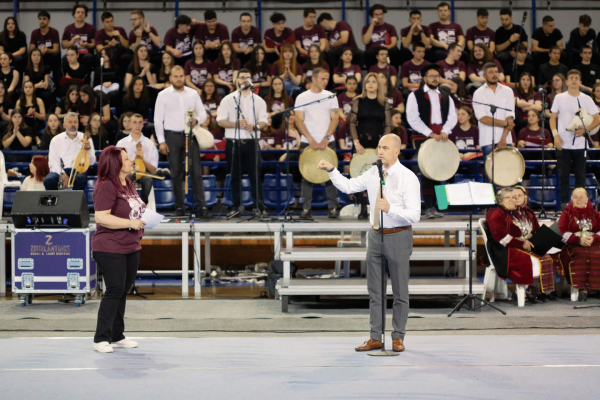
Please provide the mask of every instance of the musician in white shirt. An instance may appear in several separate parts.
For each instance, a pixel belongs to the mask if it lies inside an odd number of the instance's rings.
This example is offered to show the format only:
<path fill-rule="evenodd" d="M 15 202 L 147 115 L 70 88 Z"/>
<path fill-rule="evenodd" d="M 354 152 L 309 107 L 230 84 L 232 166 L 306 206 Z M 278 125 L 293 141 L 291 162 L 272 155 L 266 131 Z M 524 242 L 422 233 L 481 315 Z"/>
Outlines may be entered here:
<path fill-rule="evenodd" d="M 193 111 L 196 117 L 192 119 L 192 125 L 202 124 L 207 118 L 206 111 L 196 90 L 184 86 L 184 69 L 179 66 L 173 66 L 169 78 L 172 86 L 161 91 L 158 95 L 155 106 L 154 123 L 155 131 L 161 153 L 168 156 L 169 165 L 173 181 L 173 189 L 176 209 L 172 216 L 185 216 L 184 197 L 184 179 L 185 169 L 183 164 L 185 160 L 185 135 L 189 129 L 189 120 L 187 116 L 188 111 Z M 189 170 L 192 177 L 192 188 L 199 211 L 199 215 L 204 219 L 208 219 L 212 216 L 208 211 L 206 204 L 203 185 L 202 169 L 198 143 L 190 134 L 188 152 Z"/>
<path fill-rule="evenodd" d="M 559 176 L 561 199 L 561 210 L 570 202 L 570 186 L 569 177 L 572 170 L 575 176 L 575 187 L 585 187 L 586 165 L 585 149 L 586 145 L 585 129 L 581 128 L 574 131 L 566 130 L 575 118 L 580 118 L 575 114 L 582 109 L 593 117 L 593 121 L 587 128 L 589 132 L 600 125 L 600 115 L 594 102 L 590 96 L 580 92 L 581 78 L 580 71 L 573 69 L 568 72 L 566 81 L 568 90 L 555 96 L 551 109 L 550 128 L 554 138 Z M 589 142 L 586 147 L 593 148 L 593 142 Z"/>
<path fill-rule="evenodd" d="M 130 119 L 130 124 L 131 134 L 120 140 L 116 146 L 122 148 L 126 151 L 129 158 L 135 161 L 135 157 L 141 157 L 145 167 L 146 172 L 150 174 L 155 174 L 158 163 L 158 152 L 153 142 L 142 134 L 142 130 L 144 126 L 143 116 L 139 114 L 133 114 Z M 138 180 L 142 185 L 141 198 L 144 203 L 148 205 L 148 197 L 152 189 L 153 182 L 153 178 L 146 176 L 139 176 Z M 141 143 L 141 149 L 137 149 L 138 143 Z M 128 178 L 135 180 L 131 174 Z M 135 163 L 134 168 L 135 171 Z"/>
<path fill-rule="evenodd" d="M 44 185 L 47 190 L 57 190 L 62 175 L 62 187 L 67 188 L 72 167 L 76 158 L 83 146 L 87 151 L 90 165 L 96 162 L 95 149 L 91 138 L 82 144 L 84 133 L 78 131 L 78 124 L 79 118 L 76 112 L 69 112 L 65 115 L 63 124 L 66 131 L 55 136 L 50 143 L 48 157 L 50 172 L 44 180 Z M 76 174 L 73 186 L 73 190 L 84 190 L 87 182 L 87 173 Z M 61 168 L 61 159 L 63 164 Z"/>

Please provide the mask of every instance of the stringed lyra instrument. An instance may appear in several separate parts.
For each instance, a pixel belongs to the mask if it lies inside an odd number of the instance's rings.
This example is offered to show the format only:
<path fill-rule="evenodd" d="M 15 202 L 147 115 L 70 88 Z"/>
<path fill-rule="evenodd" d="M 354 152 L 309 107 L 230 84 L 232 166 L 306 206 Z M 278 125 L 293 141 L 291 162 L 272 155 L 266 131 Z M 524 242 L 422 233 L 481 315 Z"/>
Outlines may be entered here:
<path fill-rule="evenodd" d="M 143 157 L 137 154 L 136 155 L 134 161 L 135 170 L 140 173 L 145 173 L 146 169 L 145 164 L 143 160 Z M 142 150 L 142 145 L 141 141 L 136 144 L 136 152 L 140 150 Z"/>
<path fill-rule="evenodd" d="M 74 160 L 69 179 L 67 188 L 72 188 L 77 174 L 82 174 L 86 172 L 89 168 L 90 162 L 88 152 L 85 148 L 85 144 L 89 141 L 90 134 L 85 134 L 81 141 L 81 148 L 78 153 Z"/>

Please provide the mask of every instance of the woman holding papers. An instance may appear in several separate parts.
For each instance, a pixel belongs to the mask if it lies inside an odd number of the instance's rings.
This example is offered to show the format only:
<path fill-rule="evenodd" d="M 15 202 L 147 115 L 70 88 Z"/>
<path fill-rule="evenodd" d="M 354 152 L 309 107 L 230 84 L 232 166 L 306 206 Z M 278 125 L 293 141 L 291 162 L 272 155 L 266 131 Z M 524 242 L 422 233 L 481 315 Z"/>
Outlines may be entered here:
<path fill-rule="evenodd" d="M 578 301 L 585 301 L 587 297 L 587 289 L 600 289 L 600 213 L 594 209 L 585 188 L 575 188 L 572 194 L 571 203 L 567 205 L 558 222 L 566 246 L 560 254 L 561 269 L 570 285 L 579 290 Z"/>
<path fill-rule="evenodd" d="M 536 298 L 539 289 L 542 293 L 548 294 L 554 290 L 554 275 L 552 267 L 553 263 L 551 257 L 547 255 L 540 257 L 532 252 L 533 244 L 528 240 L 540 227 L 535 215 L 517 208 L 517 189 L 511 188 L 504 188 L 498 192 L 497 199 L 498 207 L 492 208 L 488 213 L 486 217 L 492 240 L 500 244 L 502 246 L 491 246 L 498 251 L 491 251 L 490 256 L 498 274 L 503 278 L 508 278 L 516 284 L 529 285 L 526 291 L 526 299 L 531 303 L 537 303 Z"/>
<path fill-rule="evenodd" d="M 95 186 L 93 196 L 97 228 L 92 240 L 93 257 L 97 263 L 98 268 L 104 279 L 106 289 L 99 308 L 97 326 L 93 346 L 96 351 L 103 353 L 112 353 L 114 347 L 134 348 L 139 344 L 124 337 L 124 317 L 127 294 L 134 282 L 138 268 L 144 223 L 141 219 L 146 207 L 138 195 L 133 183 L 127 176 L 133 171 L 133 161 L 121 147 L 109 146 L 102 151 L 99 161 L 98 180 Z"/>

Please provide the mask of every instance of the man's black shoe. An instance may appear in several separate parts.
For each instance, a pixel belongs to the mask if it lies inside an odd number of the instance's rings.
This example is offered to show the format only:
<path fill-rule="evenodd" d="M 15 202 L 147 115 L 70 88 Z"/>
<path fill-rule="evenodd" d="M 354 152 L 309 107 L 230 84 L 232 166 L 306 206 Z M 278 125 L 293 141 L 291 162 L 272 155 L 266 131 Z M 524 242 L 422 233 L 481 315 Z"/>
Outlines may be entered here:
<path fill-rule="evenodd" d="M 213 218 L 212 214 L 208 209 L 207 207 L 202 207 L 200 210 L 200 218 L 205 220 L 209 220 Z"/>
<path fill-rule="evenodd" d="M 172 217 L 182 217 L 186 215 L 184 209 L 182 208 L 176 208 L 172 215 Z"/>
<path fill-rule="evenodd" d="M 311 210 L 305 210 L 307 209 L 303 210 L 299 217 L 299 219 L 306 220 L 312 220 L 312 215 Z"/>

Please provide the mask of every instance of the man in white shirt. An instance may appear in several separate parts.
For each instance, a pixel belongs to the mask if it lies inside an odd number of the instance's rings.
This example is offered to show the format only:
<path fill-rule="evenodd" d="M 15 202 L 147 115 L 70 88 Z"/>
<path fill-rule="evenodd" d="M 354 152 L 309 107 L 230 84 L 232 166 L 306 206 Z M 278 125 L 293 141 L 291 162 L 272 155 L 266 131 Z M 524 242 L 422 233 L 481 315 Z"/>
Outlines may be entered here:
<path fill-rule="evenodd" d="M 490 62 L 483 66 L 483 74 L 486 81 L 480 88 L 475 91 L 473 98 L 473 107 L 475 116 L 478 121 L 479 133 L 479 143 L 482 149 L 484 161 L 492 151 L 492 146 L 494 142 L 497 149 L 502 149 L 507 147 L 507 145 L 513 145 L 512 136 L 508 133 L 514 128 L 515 108 L 514 95 L 513 90 L 506 86 L 499 84 L 499 72 L 496 64 Z M 492 118 L 491 107 L 482 104 L 490 104 L 500 108 L 497 109 L 495 114 Z"/>
<path fill-rule="evenodd" d="M 382 263 L 386 264 L 391 280 L 394 300 L 393 307 L 393 351 L 399 352 L 404 351 L 404 339 L 409 308 L 408 280 L 410 275 L 409 261 L 413 245 L 412 225 L 420 221 L 420 187 L 418 179 L 414 173 L 402 165 L 398 160 L 401 143 L 397 135 L 389 134 L 381 137 L 377 150 L 378 156 L 382 163 L 384 172 L 383 199 L 380 190 L 380 178 L 378 168 L 374 166 L 357 178 L 347 179 L 328 161 L 319 162 L 319 168 L 328 171 L 332 182 L 343 193 L 355 193 L 367 190 L 371 207 L 370 219 L 373 229 L 369 231 L 367 258 L 367 281 L 370 300 L 370 339 L 356 349 L 356 351 L 366 351 L 382 348 L 382 299 L 387 298 L 385 293 L 381 293 Z"/>
<path fill-rule="evenodd" d="M 239 71 L 236 84 L 238 89 L 223 98 L 217 111 L 217 123 L 225 129 L 226 149 L 226 159 L 231 172 L 231 184 L 233 208 L 227 216 L 228 219 L 242 214 L 244 210 L 241 200 L 240 183 L 242 176 L 242 171 L 248 174 L 251 185 L 251 191 L 256 196 L 254 200 L 263 214 L 267 214 L 263 206 L 263 194 L 262 185 L 257 171 L 260 171 L 260 150 L 257 143 L 260 138 L 260 131 L 267 126 L 268 116 L 266 103 L 261 97 L 251 92 L 252 87 L 248 82 L 251 78 L 251 73 L 248 69 L 244 68 Z M 258 195 L 255 193 L 258 185 Z"/>
<path fill-rule="evenodd" d="M 440 66 L 436 64 L 428 64 L 421 70 L 424 86 L 413 92 L 408 96 L 406 109 L 407 119 L 410 127 L 419 134 L 413 136 L 413 146 L 417 151 L 416 158 L 422 144 L 426 139 L 433 138 L 437 141 L 448 141 L 448 137 L 457 122 L 456 109 L 453 100 L 446 91 L 442 92 L 439 90 Z M 435 198 L 434 188 L 436 181 L 430 179 L 421 174 L 422 191 L 426 219 L 440 218 L 444 215 L 439 213 L 434 206 Z"/>
<path fill-rule="evenodd" d="M 91 138 L 84 142 L 84 133 L 78 131 L 78 124 L 79 118 L 77 113 L 73 112 L 69 112 L 65 115 L 63 124 L 66 131 L 53 138 L 50 143 L 48 157 L 50 172 L 44 180 L 44 185 L 47 190 L 58 190 L 59 180 L 62 182 L 62 188 L 67 188 L 71 172 L 75 159 L 83 147 L 87 150 L 90 165 L 96 162 L 95 149 Z M 76 174 L 73 185 L 73 190 L 84 190 L 87 183 L 87 173 Z"/>
<path fill-rule="evenodd" d="M 575 187 L 585 187 L 586 165 L 586 157 L 585 153 L 586 145 L 585 129 L 581 128 L 571 132 L 566 128 L 571 124 L 577 112 L 582 109 L 595 119 L 587 128 L 588 132 L 600 125 L 600 116 L 597 108 L 592 98 L 585 94 L 580 92 L 581 78 L 581 72 L 572 68 L 567 74 L 567 92 L 556 95 L 553 101 L 551 111 L 550 126 L 554 139 L 558 167 L 561 198 L 561 207 L 562 211 L 570 201 L 570 189 L 569 176 L 572 170 L 575 176 Z M 593 147 L 593 144 L 587 143 L 587 147 Z"/>
<path fill-rule="evenodd" d="M 202 124 L 207 117 L 206 111 L 197 92 L 189 87 L 184 86 L 184 71 L 182 67 L 176 65 L 171 71 L 169 79 L 172 86 L 161 91 L 158 95 L 155 106 L 154 125 L 160 152 L 168 157 L 169 165 L 173 181 L 173 187 L 175 202 L 175 211 L 172 216 L 177 217 L 186 215 L 184 205 L 184 179 L 185 169 L 183 164 L 185 160 L 185 148 L 186 134 L 189 134 L 188 160 L 192 178 L 192 187 L 200 217 L 206 219 L 210 217 L 206 204 L 203 186 L 202 169 L 198 143 L 190 132 L 188 111 L 193 111 L 196 117 L 192 119 L 192 125 Z"/>
<path fill-rule="evenodd" d="M 316 68 L 313 72 L 311 89 L 300 94 L 296 99 L 295 104 L 300 105 L 296 110 L 295 120 L 297 129 L 302 134 L 300 151 L 310 146 L 312 150 L 321 150 L 327 147 L 335 150 L 335 139 L 334 135 L 339 122 L 339 104 L 334 94 L 326 90 L 330 74 L 324 68 Z M 312 219 L 311 207 L 313 186 L 314 184 L 302 178 L 301 195 L 303 202 L 303 210 L 300 216 L 301 219 Z M 340 215 L 337 206 L 337 191 L 330 180 L 326 184 L 326 195 L 328 200 L 329 218 L 336 218 Z M 313 102 L 312 104 L 305 106 L 304 105 Z"/>
<path fill-rule="evenodd" d="M 116 146 L 125 149 L 130 159 L 134 160 L 139 156 L 144 164 L 145 170 L 148 174 L 155 174 L 158 166 L 158 152 L 153 142 L 142 134 L 142 129 L 144 125 L 143 116 L 139 114 L 133 114 L 130 119 L 130 124 L 131 134 L 120 140 Z M 142 187 L 141 198 L 144 203 L 148 205 L 148 197 L 152 189 L 153 183 L 153 178 L 146 176 L 138 176 Z M 135 181 L 135 177 L 130 175 L 129 178 Z M 138 145 L 142 146 L 138 149 Z"/>

